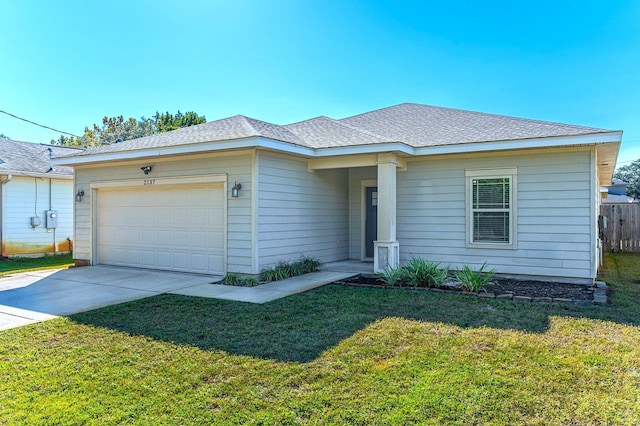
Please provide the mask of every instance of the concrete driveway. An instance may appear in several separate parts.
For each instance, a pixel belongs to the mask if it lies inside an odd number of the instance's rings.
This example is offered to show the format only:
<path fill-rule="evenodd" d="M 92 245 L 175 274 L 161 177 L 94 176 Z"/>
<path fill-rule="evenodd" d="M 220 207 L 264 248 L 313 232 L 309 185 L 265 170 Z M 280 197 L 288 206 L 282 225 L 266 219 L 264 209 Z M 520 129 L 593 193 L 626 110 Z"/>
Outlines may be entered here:
<path fill-rule="evenodd" d="M 170 292 L 180 292 L 184 289 L 210 283 L 221 278 L 201 275 L 105 266 L 92 266 L 61 270 L 32 272 L 11 275 L 0 279 L 0 330 L 12 328 L 53 318 L 57 316 L 67 315 Z"/>

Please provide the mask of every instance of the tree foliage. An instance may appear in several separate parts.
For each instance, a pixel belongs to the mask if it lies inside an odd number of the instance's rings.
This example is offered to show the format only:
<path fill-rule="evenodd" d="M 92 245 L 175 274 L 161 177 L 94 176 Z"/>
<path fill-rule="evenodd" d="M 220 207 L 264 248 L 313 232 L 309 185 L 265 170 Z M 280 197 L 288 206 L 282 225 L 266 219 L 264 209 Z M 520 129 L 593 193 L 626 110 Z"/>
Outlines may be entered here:
<path fill-rule="evenodd" d="M 59 139 L 50 141 L 54 145 L 87 148 L 93 148 L 114 143 L 119 140 L 123 141 L 164 132 L 207 122 L 205 118 L 192 111 L 182 114 L 179 110 L 175 115 L 168 112 L 162 114 L 158 112 L 151 118 L 142 117 L 137 120 L 133 118 L 124 119 L 122 115 L 114 117 L 103 117 L 101 125 L 95 124 L 91 127 L 85 127 L 83 136 L 77 137 L 61 135 Z"/>
<path fill-rule="evenodd" d="M 627 165 L 617 169 L 614 175 L 615 178 L 620 179 L 630 184 L 630 185 L 627 189 L 627 195 L 631 196 L 635 198 L 640 198 L 640 158 Z"/>

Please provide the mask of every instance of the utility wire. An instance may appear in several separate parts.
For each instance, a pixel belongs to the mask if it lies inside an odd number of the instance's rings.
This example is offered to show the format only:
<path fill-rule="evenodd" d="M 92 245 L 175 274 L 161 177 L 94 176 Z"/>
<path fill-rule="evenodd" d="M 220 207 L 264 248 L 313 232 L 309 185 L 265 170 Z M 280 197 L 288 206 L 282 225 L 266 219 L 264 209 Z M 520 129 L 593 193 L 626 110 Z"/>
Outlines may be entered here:
<path fill-rule="evenodd" d="M 0 110 L 0 112 L 15 118 L 29 123 L 44 128 L 55 131 L 60 133 L 65 134 L 76 137 L 80 137 L 76 135 L 71 133 L 62 131 L 48 126 L 43 125 L 27 119 L 19 117 L 6 111 Z"/>

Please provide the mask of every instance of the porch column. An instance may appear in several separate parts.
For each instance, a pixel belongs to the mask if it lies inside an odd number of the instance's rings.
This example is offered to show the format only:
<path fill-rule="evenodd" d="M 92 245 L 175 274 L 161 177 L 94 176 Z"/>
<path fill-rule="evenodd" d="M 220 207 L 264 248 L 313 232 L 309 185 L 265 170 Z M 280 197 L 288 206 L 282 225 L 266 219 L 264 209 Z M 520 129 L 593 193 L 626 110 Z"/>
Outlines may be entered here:
<path fill-rule="evenodd" d="M 396 172 L 397 164 L 396 155 L 392 153 L 378 154 L 377 164 L 378 186 L 378 208 L 377 239 L 374 243 L 374 272 L 379 273 L 388 267 L 395 268 L 399 267 L 399 247 L 396 237 Z"/>

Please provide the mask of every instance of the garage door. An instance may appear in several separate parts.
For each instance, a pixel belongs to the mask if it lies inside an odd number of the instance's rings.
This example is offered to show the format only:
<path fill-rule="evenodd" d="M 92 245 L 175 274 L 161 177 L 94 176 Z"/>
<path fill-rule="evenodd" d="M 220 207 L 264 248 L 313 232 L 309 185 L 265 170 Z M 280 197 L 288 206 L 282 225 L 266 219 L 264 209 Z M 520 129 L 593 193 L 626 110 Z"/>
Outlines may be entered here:
<path fill-rule="evenodd" d="M 224 195 L 222 183 L 201 185 L 151 187 L 119 189 L 102 189 L 98 191 L 97 237 L 98 263 L 103 264 L 211 274 L 224 274 Z"/>

